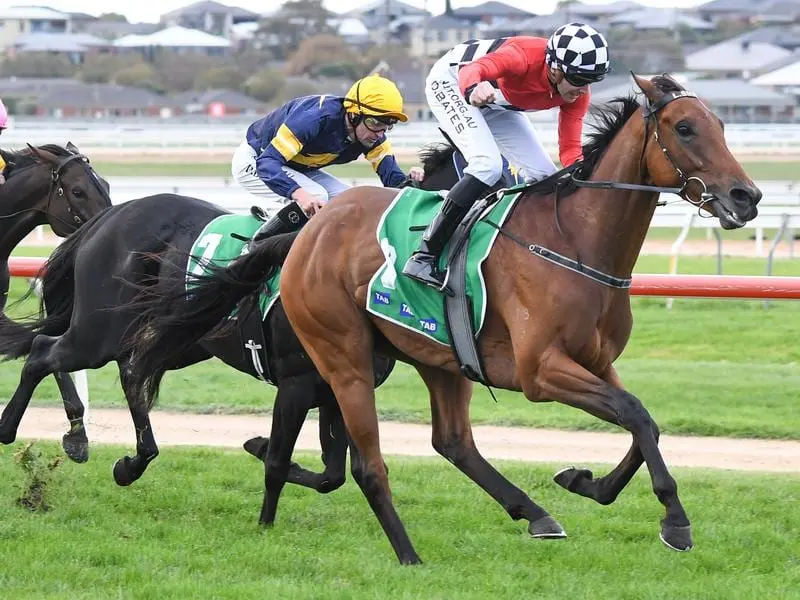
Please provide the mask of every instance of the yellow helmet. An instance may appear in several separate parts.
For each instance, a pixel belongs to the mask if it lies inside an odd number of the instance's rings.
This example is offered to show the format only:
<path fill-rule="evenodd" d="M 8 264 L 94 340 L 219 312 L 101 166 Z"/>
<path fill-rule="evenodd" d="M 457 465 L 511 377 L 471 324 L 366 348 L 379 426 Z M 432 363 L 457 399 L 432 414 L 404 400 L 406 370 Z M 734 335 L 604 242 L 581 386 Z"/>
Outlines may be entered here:
<path fill-rule="evenodd" d="M 396 85 L 391 81 L 379 75 L 374 74 L 356 81 L 345 96 L 344 105 L 347 112 L 385 118 L 397 119 L 402 122 L 408 121 L 408 117 L 403 111 L 403 99 Z"/>

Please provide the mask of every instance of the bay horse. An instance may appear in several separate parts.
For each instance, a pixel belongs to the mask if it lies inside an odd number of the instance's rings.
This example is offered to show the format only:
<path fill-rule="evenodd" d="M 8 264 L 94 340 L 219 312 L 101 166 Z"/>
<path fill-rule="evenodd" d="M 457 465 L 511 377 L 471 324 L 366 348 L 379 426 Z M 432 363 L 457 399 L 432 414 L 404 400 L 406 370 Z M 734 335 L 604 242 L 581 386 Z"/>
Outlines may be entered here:
<path fill-rule="evenodd" d="M 258 377 L 241 341 L 260 338 L 252 323 L 241 323 L 192 347 L 150 379 L 151 385 L 142 396 L 132 392 L 128 382 L 131 357 L 123 341 L 138 310 L 125 307 L 138 291 L 156 286 L 160 293 L 184 298 L 185 266 L 192 243 L 211 220 L 227 212 L 199 199 L 169 194 L 145 197 L 110 209 L 60 245 L 44 266 L 42 303 L 48 310 L 38 320 L 11 329 L 0 323 L 0 355 L 10 358 L 27 357 L 18 387 L 0 418 L 0 443 L 11 444 L 35 388 L 47 374 L 99 367 L 113 360 L 118 363 L 121 383 L 135 426 L 137 443 L 136 456 L 119 459 L 112 470 L 117 485 L 129 485 L 140 478 L 158 451 L 148 414 L 157 397 L 161 378 L 166 370 L 179 369 L 215 356 L 242 372 Z M 324 494 L 339 488 L 345 481 L 347 443 L 342 418 L 335 398 L 298 342 L 278 301 L 263 325 L 263 339 L 267 345 L 267 369 L 278 389 L 273 410 L 273 424 L 271 438 L 256 437 L 245 442 L 245 449 L 268 465 L 272 473 L 268 488 L 273 490 L 280 471 L 282 481 L 309 487 Z M 315 474 L 290 461 L 294 445 L 310 409 L 320 408 L 319 427 L 325 470 Z M 447 190 L 459 179 L 452 161 L 454 149 L 447 145 L 430 145 L 419 153 L 426 174 L 421 186 Z M 75 407 L 63 396 L 71 426 L 61 442 L 68 457 L 76 462 L 88 461 L 88 446 L 82 402 Z M 376 356 L 375 382 L 380 385 L 391 372 L 394 360 Z M 280 489 L 274 494 L 270 491 L 273 519 Z"/>
<path fill-rule="evenodd" d="M 620 464 L 604 477 L 594 477 L 590 470 L 570 468 L 556 474 L 555 481 L 566 489 L 605 505 L 613 502 L 644 461 L 647 465 L 656 497 L 666 507 L 659 538 L 671 549 L 686 551 L 693 547 L 690 522 L 658 446 L 659 429 L 639 399 L 624 387 L 613 365 L 624 349 L 632 329 L 629 281 L 661 192 L 670 191 L 717 217 L 724 229 L 737 228 L 756 217 L 761 193 L 726 146 L 722 123 L 703 102 L 666 75 L 647 79 L 632 74 L 644 98 L 642 106 L 635 97 L 620 98 L 599 112 L 598 128 L 584 148 L 584 159 L 565 177 L 556 177 L 526 190 L 516 203 L 483 267 L 489 307 L 477 343 L 490 385 L 522 392 L 531 402 L 554 401 L 575 407 L 632 433 L 632 445 Z M 352 442 L 351 471 L 403 565 L 421 562 L 392 501 L 386 466 L 380 448 L 371 363 L 375 351 L 389 353 L 416 368 L 430 392 L 433 447 L 495 499 L 514 520 L 525 519 L 534 538 L 565 538 L 564 529 L 548 512 L 494 469 L 476 450 L 468 412 L 473 384 L 461 371 L 452 349 L 366 312 L 368 283 L 386 259 L 376 240 L 377 224 L 397 193 L 391 190 L 362 187 L 341 194 L 298 233 L 274 237 L 228 266 L 225 276 L 205 283 L 183 307 L 196 318 L 175 341 L 173 351 L 214 326 L 235 301 L 281 262 L 283 307 L 301 343 L 334 392 Z M 159 359 L 155 352 L 139 355 L 133 378 L 136 386 Z M 534 251 L 544 246 L 559 260 L 541 260 Z"/>

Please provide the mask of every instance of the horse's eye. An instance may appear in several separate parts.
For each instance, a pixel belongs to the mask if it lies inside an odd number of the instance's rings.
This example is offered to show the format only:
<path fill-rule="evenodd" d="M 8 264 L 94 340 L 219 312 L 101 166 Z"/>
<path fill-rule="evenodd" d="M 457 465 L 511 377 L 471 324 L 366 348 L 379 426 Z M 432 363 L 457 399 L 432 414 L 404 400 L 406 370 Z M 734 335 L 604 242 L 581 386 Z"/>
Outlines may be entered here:
<path fill-rule="evenodd" d="M 692 127 L 687 122 L 681 121 L 676 125 L 675 129 L 680 136 L 685 137 L 689 137 L 693 135 L 694 131 Z"/>
<path fill-rule="evenodd" d="M 75 197 L 81 197 L 83 194 L 83 190 L 80 188 L 72 188 L 71 190 L 71 194 Z"/>

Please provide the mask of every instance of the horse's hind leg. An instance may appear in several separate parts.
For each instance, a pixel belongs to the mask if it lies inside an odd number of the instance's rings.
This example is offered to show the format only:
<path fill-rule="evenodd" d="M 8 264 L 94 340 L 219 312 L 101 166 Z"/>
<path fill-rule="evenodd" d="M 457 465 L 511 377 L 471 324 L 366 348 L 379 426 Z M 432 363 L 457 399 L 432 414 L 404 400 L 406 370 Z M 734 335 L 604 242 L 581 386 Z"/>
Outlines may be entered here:
<path fill-rule="evenodd" d="M 473 440 L 469 415 L 469 405 L 472 393 L 472 383 L 462 376 L 429 366 L 417 365 L 417 369 L 428 387 L 430 394 L 433 430 L 432 441 L 434 449 L 447 459 L 498 502 L 513 520 L 525 519 L 529 522 L 528 529 L 532 536 L 538 538 L 565 538 L 566 534 L 560 524 L 520 489 L 513 485 L 490 465 L 478 451 Z"/>
<path fill-rule="evenodd" d="M 421 562 L 392 502 L 387 470 L 380 449 L 374 387 L 375 380 L 372 356 L 372 333 L 358 306 L 349 298 L 344 290 L 325 289 L 324 295 L 318 294 L 313 286 L 307 286 L 303 288 L 302 300 L 299 295 L 290 300 L 288 293 L 284 298 L 284 306 L 298 336 L 325 380 L 329 382 L 342 412 L 347 431 L 357 452 L 358 459 L 351 453 L 351 472 L 390 541 L 399 561 L 403 564 L 415 564 Z M 338 310 L 325 310 L 326 305 Z"/>
<path fill-rule="evenodd" d="M 84 367 L 75 363 L 76 353 L 69 351 L 70 345 L 65 336 L 55 337 L 40 335 L 35 338 L 22 369 L 18 386 L 0 418 L 0 442 L 6 444 L 12 443 L 16 438 L 17 430 L 35 389 L 45 376 L 58 371 L 69 371 L 72 365 L 76 370 Z"/>
<path fill-rule="evenodd" d="M 73 380 L 69 373 L 59 371 L 54 374 L 62 399 L 66 415 L 70 424 L 68 432 L 62 437 L 62 445 L 65 452 L 70 459 L 78 463 L 85 463 L 88 459 L 88 439 L 84 423 L 85 407 L 77 391 Z"/>
<path fill-rule="evenodd" d="M 125 456 L 116 462 L 113 469 L 113 476 L 116 483 L 121 486 L 128 486 L 140 478 L 151 461 L 157 457 L 159 452 L 154 438 L 149 416 L 149 399 L 141 397 L 132 388 L 130 383 L 131 367 L 129 358 L 119 358 L 118 363 L 121 384 L 127 401 L 134 425 L 136 436 L 136 446 L 137 454 L 133 457 Z"/>
<path fill-rule="evenodd" d="M 554 476 L 554 480 L 564 488 L 572 492 L 594 500 L 604 506 L 613 503 L 624 488 L 630 481 L 645 460 L 634 438 L 631 447 L 619 465 L 606 475 L 595 479 L 591 470 L 585 469 L 577 469 L 573 467 L 561 470 Z M 608 372 L 601 378 L 614 388 L 623 389 L 622 383 L 614 367 L 610 366 Z M 657 442 L 659 435 L 658 428 L 654 425 L 654 432 Z"/>
<path fill-rule="evenodd" d="M 291 378 L 280 382 L 273 410 L 272 427 L 265 459 L 265 492 L 259 522 L 265 525 L 271 525 L 274 521 L 281 492 L 287 481 L 291 463 L 291 458 L 296 441 L 306 417 L 310 404 L 303 404 L 301 399 L 314 395 L 314 376 L 303 376 L 296 378 Z"/>
<path fill-rule="evenodd" d="M 659 430 L 639 399 L 631 394 L 600 379 L 561 353 L 554 351 L 541 361 L 542 367 L 539 371 L 534 382 L 523 383 L 524 389 L 537 391 L 531 399 L 545 398 L 578 408 L 606 421 L 620 426 L 632 433 L 637 448 L 632 448 L 616 472 L 619 485 L 636 465 L 638 451 L 646 462 L 651 478 L 653 491 L 666 510 L 666 515 L 662 521 L 660 538 L 668 547 L 678 550 L 689 550 L 693 547 L 690 523 L 678 496 L 676 482 L 669 472 L 658 446 Z"/>
<path fill-rule="evenodd" d="M 321 476 L 320 484 L 317 490 L 321 493 L 328 493 L 337 489 L 345 483 L 346 477 L 346 462 L 348 446 L 348 438 L 342 415 L 332 390 L 327 384 L 322 383 L 317 386 L 320 401 L 319 418 L 319 433 L 322 452 L 322 458 L 325 468 Z"/>

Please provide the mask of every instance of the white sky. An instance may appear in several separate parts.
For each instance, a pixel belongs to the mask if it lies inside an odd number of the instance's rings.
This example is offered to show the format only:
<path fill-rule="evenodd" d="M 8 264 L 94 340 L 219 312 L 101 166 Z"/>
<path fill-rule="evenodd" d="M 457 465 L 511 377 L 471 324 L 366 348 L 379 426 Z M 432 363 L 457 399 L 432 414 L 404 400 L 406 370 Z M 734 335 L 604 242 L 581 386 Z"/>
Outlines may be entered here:
<path fill-rule="evenodd" d="M 158 22 L 160 14 L 191 4 L 193 0 L 168 0 L 131 2 L 127 0 L 2 0 L 2 4 L 17 6 L 27 6 L 31 5 L 48 6 L 57 10 L 76 12 L 83 12 L 95 15 L 105 12 L 115 12 L 123 14 L 132 22 Z M 222 0 L 223 4 L 237 6 L 260 13 L 270 12 L 283 4 L 282 0 Z M 541 14 L 551 13 L 558 0 L 501 0 L 507 4 Z M 653 7 L 689 8 L 703 3 L 707 0 L 637 0 L 640 4 Z M 326 5 L 331 11 L 344 12 L 370 3 L 374 0 L 325 0 Z M 445 0 L 402 0 L 408 4 L 427 9 L 435 15 L 444 11 Z M 453 7 L 458 8 L 480 4 L 485 0 L 452 0 Z M 585 4 L 609 4 L 609 0 L 583 0 Z"/>

